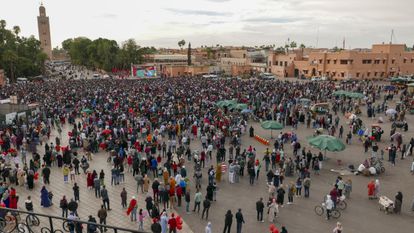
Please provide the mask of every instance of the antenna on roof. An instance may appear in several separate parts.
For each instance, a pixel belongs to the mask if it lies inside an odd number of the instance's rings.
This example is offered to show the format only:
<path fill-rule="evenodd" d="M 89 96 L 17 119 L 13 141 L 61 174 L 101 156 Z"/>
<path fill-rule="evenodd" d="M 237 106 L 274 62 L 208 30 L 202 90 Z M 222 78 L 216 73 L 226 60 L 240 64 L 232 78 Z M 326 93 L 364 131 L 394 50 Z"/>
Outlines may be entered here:
<path fill-rule="evenodd" d="M 390 43 L 391 45 L 393 42 L 394 37 L 395 39 L 394 31 L 392 28 L 391 35 L 391 36 L 390 40 L 391 38 Z"/>
<path fill-rule="evenodd" d="M 316 44 L 316 48 L 318 48 L 319 38 L 319 26 L 318 24 L 317 33 L 317 37 Z"/>

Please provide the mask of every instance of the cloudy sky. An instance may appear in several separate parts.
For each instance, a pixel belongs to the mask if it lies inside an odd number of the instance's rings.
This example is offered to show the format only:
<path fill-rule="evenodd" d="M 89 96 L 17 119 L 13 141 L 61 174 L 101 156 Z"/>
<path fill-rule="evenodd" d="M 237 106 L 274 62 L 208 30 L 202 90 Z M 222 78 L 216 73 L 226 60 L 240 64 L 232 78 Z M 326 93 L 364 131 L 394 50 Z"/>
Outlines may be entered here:
<path fill-rule="evenodd" d="M 60 46 L 63 40 L 79 36 L 85 36 L 93 39 L 103 37 L 114 39 L 120 42 L 132 37 L 144 46 L 169 47 L 178 47 L 177 42 L 182 39 L 192 42 L 193 46 L 210 45 L 258 45 L 269 44 L 284 45 L 288 39 L 310 46 L 329 47 L 342 46 L 343 38 L 346 38 L 346 48 L 369 47 L 373 43 L 389 42 L 392 28 L 395 32 L 394 42 L 405 43 L 411 47 L 414 43 L 414 22 L 412 14 L 414 7 L 414 0 L 245 0 L 88 0 L 43 0 L 51 25 L 53 46 Z M 20 25 L 23 35 L 37 35 L 37 22 L 38 8 L 41 0 L 8 0 L 1 3 L 0 18 L 6 20 L 9 26 Z"/>

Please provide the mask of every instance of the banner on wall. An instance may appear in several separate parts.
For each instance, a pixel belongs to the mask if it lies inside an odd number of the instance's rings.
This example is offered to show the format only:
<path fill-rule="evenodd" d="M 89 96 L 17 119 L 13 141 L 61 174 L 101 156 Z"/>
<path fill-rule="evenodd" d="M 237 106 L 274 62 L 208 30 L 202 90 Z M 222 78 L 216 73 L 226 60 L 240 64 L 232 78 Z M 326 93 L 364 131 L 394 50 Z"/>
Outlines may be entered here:
<path fill-rule="evenodd" d="M 5 120 L 6 124 L 11 124 L 14 122 L 12 121 L 16 119 L 17 113 L 15 112 L 11 113 L 9 113 L 5 115 Z"/>
<path fill-rule="evenodd" d="M 150 78 L 157 77 L 157 75 L 158 75 L 156 66 L 142 66 L 132 65 L 131 72 L 133 77 L 142 78 Z"/>

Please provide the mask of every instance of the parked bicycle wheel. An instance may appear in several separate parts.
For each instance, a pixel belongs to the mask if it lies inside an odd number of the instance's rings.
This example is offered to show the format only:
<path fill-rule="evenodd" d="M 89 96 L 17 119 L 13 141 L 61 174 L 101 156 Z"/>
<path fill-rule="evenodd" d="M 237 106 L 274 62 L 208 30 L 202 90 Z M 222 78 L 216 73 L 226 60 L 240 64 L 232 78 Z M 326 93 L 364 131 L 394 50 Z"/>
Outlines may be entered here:
<path fill-rule="evenodd" d="M 347 207 L 347 203 L 344 201 L 340 201 L 337 205 L 338 208 L 342 210 L 345 210 Z"/>
<path fill-rule="evenodd" d="M 27 215 L 26 219 L 26 223 L 30 226 L 38 226 L 40 225 L 40 221 L 38 217 L 34 215 L 30 214 L 28 215 Z"/>
<path fill-rule="evenodd" d="M 341 215 L 340 211 L 335 209 L 334 208 L 331 212 L 331 216 L 336 219 L 338 219 Z"/>
<path fill-rule="evenodd" d="M 316 206 L 315 206 L 314 210 L 315 212 L 318 216 L 322 216 L 324 213 L 324 208 L 322 206 L 318 205 Z"/>

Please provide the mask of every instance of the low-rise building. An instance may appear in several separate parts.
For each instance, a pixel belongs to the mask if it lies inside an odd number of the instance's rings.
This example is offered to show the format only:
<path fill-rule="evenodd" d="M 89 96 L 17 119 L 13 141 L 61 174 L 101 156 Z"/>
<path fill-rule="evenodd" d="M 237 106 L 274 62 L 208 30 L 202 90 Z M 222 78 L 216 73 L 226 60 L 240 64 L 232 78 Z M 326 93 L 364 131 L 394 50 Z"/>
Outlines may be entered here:
<path fill-rule="evenodd" d="M 280 54 L 274 53 L 269 55 L 268 64 L 268 71 L 280 77 L 296 77 L 303 76 L 309 78 L 315 76 L 323 76 L 335 79 L 381 79 L 393 76 L 414 74 L 414 52 L 405 50 L 405 45 L 401 44 L 374 44 L 370 50 L 349 50 L 331 51 L 327 50 L 323 51 L 311 51 L 306 55 L 299 50 L 286 54 Z"/>

